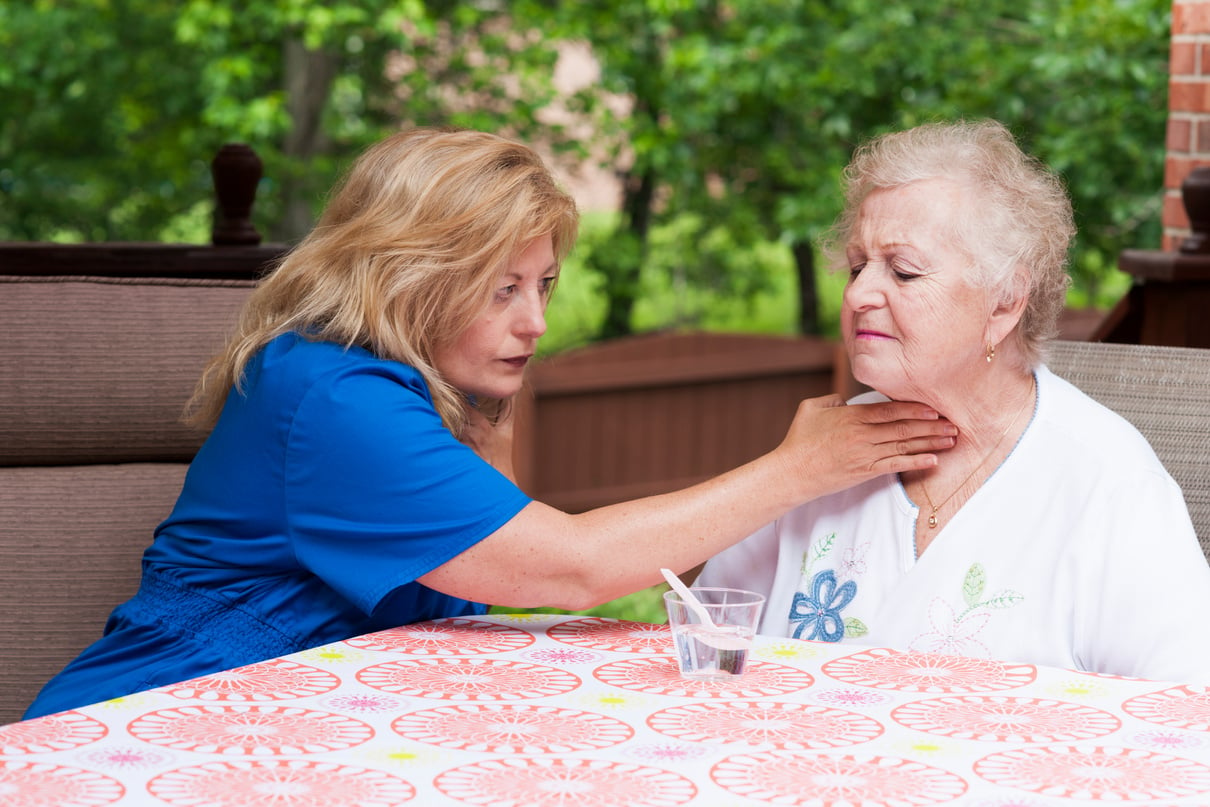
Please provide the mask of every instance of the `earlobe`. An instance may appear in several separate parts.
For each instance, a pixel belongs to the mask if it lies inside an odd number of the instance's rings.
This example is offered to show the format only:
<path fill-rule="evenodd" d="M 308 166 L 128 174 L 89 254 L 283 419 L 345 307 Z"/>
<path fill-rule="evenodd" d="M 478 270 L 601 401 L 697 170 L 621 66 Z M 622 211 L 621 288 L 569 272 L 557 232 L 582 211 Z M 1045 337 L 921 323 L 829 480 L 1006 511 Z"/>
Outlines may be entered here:
<path fill-rule="evenodd" d="M 989 344 L 998 345 L 1015 329 L 1023 316 L 1029 300 L 1029 285 L 1028 274 L 1025 269 L 1019 267 L 1015 275 L 1007 297 L 1002 297 L 993 309 L 988 323 L 987 340 Z"/>

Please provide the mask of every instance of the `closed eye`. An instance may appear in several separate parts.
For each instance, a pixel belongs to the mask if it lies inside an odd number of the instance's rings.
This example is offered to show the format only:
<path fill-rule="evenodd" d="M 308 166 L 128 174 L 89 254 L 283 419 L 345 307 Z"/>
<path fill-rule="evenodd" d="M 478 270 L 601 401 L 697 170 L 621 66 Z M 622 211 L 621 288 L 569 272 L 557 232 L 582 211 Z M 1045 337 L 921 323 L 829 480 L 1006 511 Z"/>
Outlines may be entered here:
<path fill-rule="evenodd" d="M 923 275 L 915 267 L 900 261 L 893 261 L 891 264 L 891 269 L 896 278 L 905 282 L 917 279 Z"/>

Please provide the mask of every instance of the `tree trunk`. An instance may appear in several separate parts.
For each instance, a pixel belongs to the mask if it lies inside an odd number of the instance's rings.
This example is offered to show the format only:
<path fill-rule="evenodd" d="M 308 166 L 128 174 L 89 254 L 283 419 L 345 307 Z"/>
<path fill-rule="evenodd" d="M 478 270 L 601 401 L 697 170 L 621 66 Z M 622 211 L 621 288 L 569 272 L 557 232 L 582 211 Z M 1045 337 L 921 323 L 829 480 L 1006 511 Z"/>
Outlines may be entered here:
<path fill-rule="evenodd" d="M 322 152 L 327 145 L 322 126 L 322 116 L 337 69 L 337 58 L 333 53 L 307 49 L 300 39 L 290 38 L 284 44 L 286 107 L 292 124 L 283 146 L 283 154 L 290 164 L 281 181 L 282 205 L 281 219 L 274 229 L 273 240 L 292 243 L 302 238 L 313 226 L 312 202 L 315 196 L 311 178 L 306 168 L 313 157 Z"/>
<path fill-rule="evenodd" d="M 614 240 L 598 247 L 590 258 L 591 263 L 606 277 L 607 309 L 600 336 L 603 340 L 633 333 L 632 314 L 638 296 L 642 264 L 646 251 L 656 181 L 654 171 L 648 168 L 640 177 L 628 176 L 623 188 L 622 215 Z"/>
<path fill-rule="evenodd" d="M 799 309 L 798 322 L 799 332 L 804 335 L 818 335 L 821 331 L 818 308 L 818 291 L 815 279 L 815 262 L 814 249 L 809 241 L 796 241 L 791 245 L 797 273 Z"/>

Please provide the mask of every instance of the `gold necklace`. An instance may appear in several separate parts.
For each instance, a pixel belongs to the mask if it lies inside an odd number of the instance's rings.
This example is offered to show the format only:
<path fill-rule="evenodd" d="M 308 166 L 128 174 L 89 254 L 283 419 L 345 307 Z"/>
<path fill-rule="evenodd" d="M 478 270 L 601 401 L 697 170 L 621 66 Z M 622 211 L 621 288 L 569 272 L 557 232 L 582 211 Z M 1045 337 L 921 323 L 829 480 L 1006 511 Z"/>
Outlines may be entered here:
<path fill-rule="evenodd" d="M 954 491 L 938 504 L 934 504 L 922 479 L 921 488 L 931 509 L 927 522 L 930 529 L 937 529 L 938 523 L 937 512 L 965 486 L 996 451 L 1009 431 L 1033 398 L 1034 389 L 1036 385 L 1036 381 L 1031 384 L 1030 392 L 1026 397 L 1024 403 L 1005 428 L 990 451 L 973 469 Z"/>

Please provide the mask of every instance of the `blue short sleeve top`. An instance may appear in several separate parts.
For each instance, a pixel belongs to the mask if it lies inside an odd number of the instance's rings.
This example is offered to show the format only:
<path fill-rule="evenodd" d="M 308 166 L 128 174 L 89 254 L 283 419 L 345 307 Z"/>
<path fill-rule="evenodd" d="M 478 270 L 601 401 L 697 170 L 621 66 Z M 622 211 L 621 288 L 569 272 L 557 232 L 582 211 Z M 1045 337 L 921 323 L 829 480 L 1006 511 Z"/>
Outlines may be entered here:
<path fill-rule="evenodd" d="M 27 718 L 202 675 L 388 627 L 438 617 L 483 613 L 486 607 L 432 590 L 415 581 L 503 526 L 532 500 L 444 428 L 421 374 L 410 366 L 376 357 L 364 349 L 311 340 L 293 332 L 274 339 L 249 362 L 241 392 L 232 389 L 218 423 L 190 466 L 180 498 L 143 557 L 143 581 L 138 596 L 113 611 L 104 636 L 49 683 L 27 713 Z"/>

